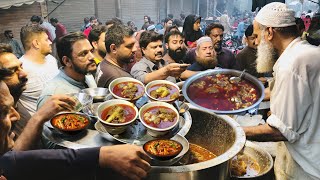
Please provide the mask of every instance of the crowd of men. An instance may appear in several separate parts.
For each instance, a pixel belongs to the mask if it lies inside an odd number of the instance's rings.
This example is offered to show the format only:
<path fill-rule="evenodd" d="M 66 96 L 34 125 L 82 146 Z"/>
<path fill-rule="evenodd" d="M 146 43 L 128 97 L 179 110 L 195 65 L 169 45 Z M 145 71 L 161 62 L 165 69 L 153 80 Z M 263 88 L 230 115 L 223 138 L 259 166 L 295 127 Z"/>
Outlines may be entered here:
<path fill-rule="evenodd" d="M 266 73 L 273 72 L 274 80 L 270 85 L 271 95 L 271 114 L 264 125 L 244 128 L 247 138 L 259 141 L 283 141 L 278 151 L 275 166 L 276 179 L 320 179 L 320 140 L 320 122 L 320 92 L 320 49 L 300 39 L 293 12 L 283 3 L 270 3 L 260 10 L 253 23 L 245 32 L 245 39 L 248 46 L 235 57 L 233 53 L 222 46 L 224 26 L 216 23 L 208 25 L 205 30 L 205 35 L 195 41 L 196 47 L 190 49 L 185 43 L 185 35 L 177 28 L 170 28 L 173 19 L 166 19 L 165 29 L 159 33 L 148 29 L 149 17 L 144 17 L 146 30 L 136 31 L 131 22 L 125 25 L 117 18 L 107 21 L 106 25 L 100 25 L 95 17 L 85 20 L 86 24 L 82 28 L 82 32 L 68 33 L 55 17 L 49 21 L 56 27 L 56 37 L 51 37 L 46 27 L 41 26 L 41 17 L 31 17 L 32 24 L 21 28 L 21 40 L 25 53 L 21 55 L 15 54 L 10 44 L 0 44 L 0 160 L 1 178 L 14 179 L 95 179 L 100 171 L 110 170 L 108 177 L 115 172 L 127 178 L 138 179 L 146 177 L 150 167 L 150 159 L 140 147 L 132 145 L 119 145 L 75 150 L 71 149 L 49 149 L 48 140 L 41 136 L 44 123 L 61 111 L 72 111 L 76 101 L 65 94 L 74 93 L 89 87 L 108 87 L 111 81 L 120 77 L 132 77 L 146 84 L 155 80 L 166 80 L 176 83 L 184 80 L 204 70 L 217 68 L 245 70 L 262 81 Z M 55 47 L 58 55 L 58 60 L 51 55 Z"/>

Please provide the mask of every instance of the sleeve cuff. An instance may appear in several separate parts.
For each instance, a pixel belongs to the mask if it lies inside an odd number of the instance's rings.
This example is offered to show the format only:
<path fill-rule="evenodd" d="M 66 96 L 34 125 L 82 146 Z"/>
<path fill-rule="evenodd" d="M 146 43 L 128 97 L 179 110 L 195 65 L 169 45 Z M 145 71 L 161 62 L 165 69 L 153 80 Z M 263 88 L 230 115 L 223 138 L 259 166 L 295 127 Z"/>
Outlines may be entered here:
<path fill-rule="evenodd" d="M 298 133 L 291 130 L 276 116 L 276 115 L 272 114 L 268 117 L 267 122 L 268 124 L 273 127 L 278 129 L 287 140 L 291 143 L 293 143 L 300 138 L 300 135 Z"/>

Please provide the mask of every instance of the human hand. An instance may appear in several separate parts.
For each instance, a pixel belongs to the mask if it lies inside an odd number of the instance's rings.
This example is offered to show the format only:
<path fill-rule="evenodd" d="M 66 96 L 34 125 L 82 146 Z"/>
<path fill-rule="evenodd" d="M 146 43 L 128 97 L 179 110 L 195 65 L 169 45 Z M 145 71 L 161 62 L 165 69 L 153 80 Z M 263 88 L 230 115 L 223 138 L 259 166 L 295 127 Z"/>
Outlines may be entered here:
<path fill-rule="evenodd" d="M 182 74 L 181 73 L 185 71 L 190 64 L 182 64 L 176 63 L 172 63 L 170 64 L 169 64 L 165 66 L 166 70 L 166 74 L 173 77 L 178 77 Z"/>
<path fill-rule="evenodd" d="M 42 121 L 44 122 L 50 119 L 55 115 L 60 112 L 65 111 L 71 111 L 75 108 L 74 107 L 76 104 L 75 100 L 71 97 L 66 95 L 54 95 L 49 98 L 48 99 L 35 114 L 36 115 L 40 116 Z"/>
<path fill-rule="evenodd" d="M 100 149 L 99 162 L 99 163 L 101 167 L 109 167 L 120 174 L 133 180 L 138 180 L 147 176 L 147 172 L 151 169 L 149 162 L 150 162 L 150 157 L 146 155 L 146 154 L 141 147 L 133 145 L 129 145 L 127 144 L 125 145 L 104 146 Z"/>

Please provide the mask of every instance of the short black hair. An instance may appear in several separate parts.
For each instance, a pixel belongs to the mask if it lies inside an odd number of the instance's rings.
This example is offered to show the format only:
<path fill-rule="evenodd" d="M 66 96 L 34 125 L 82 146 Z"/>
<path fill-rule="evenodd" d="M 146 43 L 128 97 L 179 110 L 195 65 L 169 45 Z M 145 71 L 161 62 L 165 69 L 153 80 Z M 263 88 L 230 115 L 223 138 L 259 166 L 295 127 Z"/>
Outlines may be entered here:
<path fill-rule="evenodd" d="M 4 33 L 5 37 L 6 36 L 10 33 L 12 33 L 12 30 L 5 30 Z"/>
<path fill-rule="evenodd" d="M 134 33 L 132 29 L 127 26 L 126 26 L 122 24 L 115 24 L 109 28 L 106 33 L 105 44 L 107 52 L 109 53 L 111 52 L 110 45 L 113 44 L 115 44 L 117 48 L 118 47 L 123 43 L 124 43 L 124 37 L 131 37 L 133 34 Z"/>
<path fill-rule="evenodd" d="M 153 31 L 145 31 L 141 33 L 141 36 L 139 42 L 141 48 L 145 48 L 147 47 L 149 43 L 159 41 L 163 41 L 163 35 L 161 34 L 159 34 Z"/>
<path fill-rule="evenodd" d="M 168 17 L 171 19 L 173 19 L 174 15 L 172 14 L 168 14 Z"/>
<path fill-rule="evenodd" d="M 30 49 L 31 47 L 31 39 L 33 35 L 40 35 L 42 33 L 46 33 L 46 29 L 38 25 L 34 26 L 24 26 L 21 28 L 20 35 L 21 41 L 23 46 L 26 51 Z"/>
<path fill-rule="evenodd" d="M 91 45 L 92 45 L 92 42 L 97 41 L 99 40 L 99 36 L 104 32 L 107 32 L 107 27 L 102 25 L 98 25 L 98 26 L 93 27 L 88 36 L 88 39 Z"/>
<path fill-rule="evenodd" d="M 253 31 L 253 25 L 251 25 L 253 24 L 249 25 L 245 31 L 245 36 L 248 37 L 252 35 Z"/>
<path fill-rule="evenodd" d="M 168 21 L 172 21 L 173 22 L 172 18 L 166 17 L 168 18 L 165 18 L 164 22 L 167 23 Z"/>
<path fill-rule="evenodd" d="M 211 34 L 211 30 L 217 28 L 222 29 L 220 30 L 224 31 L 224 26 L 222 24 L 216 23 L 212 23 L 208 25 L 205 30 L 205 35 L 209 36 Z"/>
<path fill-rule="evenodd" d="M 169 39 L 171 36 L 178 35 L 183 38 L 184 38 L 183 34 L 178 30 L 179 31 L 175 30 L 174 31 L 170 31 L 166 34 L 165 39 L 165 43 L 168 43 L 169 41 Z"/>
<path fill-rule="evenodd" d="M 89 20 L 90 20 L 90 22 L 98 18 L 94 17 L 96 16 L 91 16 Z"/>
<path fill-rule="evenodd" d="M 50 18 L 50 22 L 53 23 L 58 23 L 59 22 L 57 18 Z"/>
<path fill-rule="evenodd" d="M 31 22 L 35 22 L 40 23 L 41 19 L 41 17 L 36 15 L 33 15 L 30 19 Z"/>
<path fill-rule="evenodd" d="M 4 43 L 0 43 L 0 55 L 4 54 L 5 53 L 13 53 L 13 51 L 11 45 Z M 0 80 L 4 80 L 7 76 L 11 74 L 9 70 L 5 68 L 3 68 L 3 65 L 0 60 Z"/>
<path fill-rule="evenodd" d="M 59 39 L 56 46 L 57 46 L 57 52 L 60 59 L 60 63 L 63 65 L 65 65 L 62 60 L 63 57 L 65 56 L 69 58 L 70 59 L 72 59 L 73 44 L 78 41 L 80 40 L 87 39 L 85 35 L 81 32 L 73 32 L 75 33 L 70 33 L 64 36 Z"/>

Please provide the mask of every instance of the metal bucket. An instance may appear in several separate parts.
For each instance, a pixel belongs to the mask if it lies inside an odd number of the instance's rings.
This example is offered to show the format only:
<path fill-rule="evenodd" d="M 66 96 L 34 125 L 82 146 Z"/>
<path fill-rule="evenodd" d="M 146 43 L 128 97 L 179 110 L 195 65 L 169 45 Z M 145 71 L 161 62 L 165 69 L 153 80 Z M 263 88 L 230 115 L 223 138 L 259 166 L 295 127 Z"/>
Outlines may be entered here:
<path fill-rule="evenodd" d="M 259 99 L 252 105 L 246 108 L 235 110 L 225 111 L 208 109 L 197 104 L 190 99 L 188 95 L 187 90 L 191 83 L 200 78 L 206 76 L 220 73 L 221 74 L 229 74 L 233 76 L 239 76 L 242 72 L 237 70 L 229 69 L 217 69 L 215 70 L 208 70 L 197 74 L 189 78 L 188 79 L 183 85 L 182 91 L 184 96 L 186 100 L 196 107 L 200 108 L 201 109 L 205 109 L 211 112 L 218 114 L 247 114 L 245 113 L 255 114 L 259 108 L 259 104 L 260 104 L 264 97 L 264 87 L 262 83 L 255 77 L 247 73 L 244 73 L 243 78 L 249 81 L 258 87 L 258 89 L 261 95 Z"/>
<path fill-rule="evenodd" d="M 230 175 L 229 170 L 229 160 L 237 154 L 243 147 L 245 143 L 245 134 L 240 125 L 231 118 L 225 115 L 220 116 L 205 110 L 201 110 L 193 108 L 190 108 L 189 112 L 190 112 L 193 120 L 191 128 L 185 137 L 188 139 L 189 143 L 193 143 L 203 147 L 217 155 L 216 158 L 203 162 L 194 164 L 184 165 L 162 166 L 153 166 L 146 179 L 159 180 L 180 180 L 213 179 L 217 179 L 222 180 L 229 179 Z"/>

